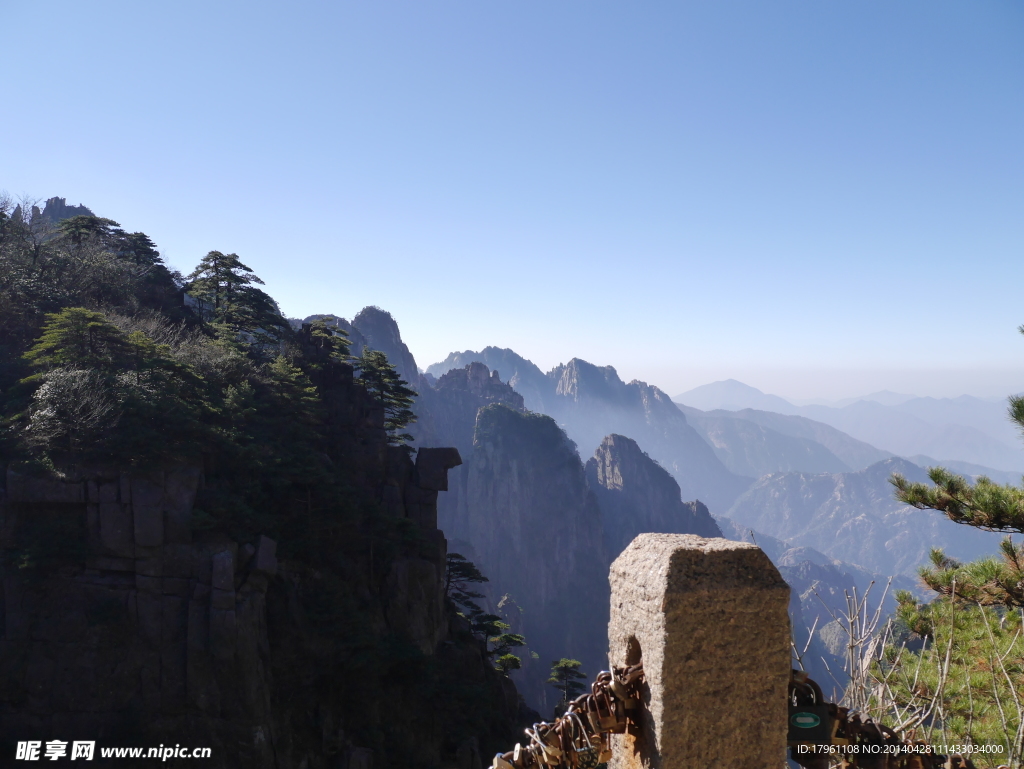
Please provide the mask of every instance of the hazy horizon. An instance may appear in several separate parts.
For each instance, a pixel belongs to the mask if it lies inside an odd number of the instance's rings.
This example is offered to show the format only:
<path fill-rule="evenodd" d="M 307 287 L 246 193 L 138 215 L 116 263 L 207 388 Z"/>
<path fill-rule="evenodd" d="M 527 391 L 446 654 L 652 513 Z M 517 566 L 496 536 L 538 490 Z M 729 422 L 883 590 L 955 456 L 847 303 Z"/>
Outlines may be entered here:
<path fill-rule="evenodd" d="M 840 399 L 883 389 L 940 397 L 1005 395 L 1024 389 L 1024 339 L 1018 333 L 1024 245 L 1024 98 L 1024 5 L 927 2 L 842 4 L 725 2 L 711 4 L 519 3 L 514 5 L 442 3 L 247 5 L 56 1 L 6 7 L 0 45 L 19 71 L 5 80 L 9 115 L 0 162 L 0 189 L 42 197 L 60 196 L 153 237 L 170 264 L 187 273 L 209 249 L 239 253 L 290 317 L 328 311 L 350 317 L 366 304 L 392 311 L 422 367 L 458 350 L 508 346 L 546 369 L 576 356 L 676 393 L 729 377 L 782 397 Z"/>

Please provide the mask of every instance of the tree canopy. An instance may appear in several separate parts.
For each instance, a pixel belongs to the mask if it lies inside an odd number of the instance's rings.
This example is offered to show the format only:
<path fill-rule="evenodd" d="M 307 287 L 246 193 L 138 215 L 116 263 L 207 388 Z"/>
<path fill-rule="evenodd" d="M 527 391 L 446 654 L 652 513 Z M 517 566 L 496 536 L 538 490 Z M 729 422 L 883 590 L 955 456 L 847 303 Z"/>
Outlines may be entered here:
<path fill-rule="evenodd" d="M 251 335 L 259 344 L 271 344 L 279 340 L 284 330 L 285 323 L 275 303 L 267 293 L 255 287 L 264 283 L 249 267 L 242 263 L 237 254 L 224 254 L 219 251 L 210 251 L 188 277 L 185 290 L 193 297 L 203 303 L 204 319 L 225 327 L 234 334 L 242 333 Z"/>
<path fill-rule="evenodd" d="M 586 675 L 580 671 L 581 663 L 578 659 L 562 658 L 551 663 L 551 674 L 547 681 L 555 686 L 562 695 L 560 701 L 563 706 L 583 692 L 585 687 L 582 681 L 586 679 Z"/>
<path fill-rule="evenodd" d="M 359 373 L 359 380 L 367 390 L 384 409 L 385 417 L 384 427 L 392 444 L 406 446 L 414 437 L 404 429 L 417 419 L 412 408 L 417 393 L 409 387 L 407 382 L 401 379 L 394 367 L 383 352 L 365 348 L 361 356 L 353 361 Z"/>

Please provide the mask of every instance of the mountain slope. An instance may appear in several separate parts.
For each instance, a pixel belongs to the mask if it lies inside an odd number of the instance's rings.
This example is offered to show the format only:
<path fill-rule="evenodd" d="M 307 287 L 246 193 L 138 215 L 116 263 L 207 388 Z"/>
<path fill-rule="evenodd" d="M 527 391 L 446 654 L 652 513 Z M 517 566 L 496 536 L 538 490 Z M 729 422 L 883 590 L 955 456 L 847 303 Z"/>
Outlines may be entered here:
<path fill-rule="evenodd" d="M 462 368 L 471 363 L 476 362 L 485 364 L 524 397 L 526 407 L 533 411 L 547 414 L 546 405 L 554 391 L 551 382 L 537 366 L 510 349 L 489 346 L 478 352 L 468 351 L 451 353 L 441 362 L 429 365 L 425 371 L 438 379 L 451 369 Z"/>
<path fill-rule="evenodd" d="M 587 483 L 583 465 L 570 442 L 550 417 L 518 411 L 495 403 L 479 410 L 470 464 L 467 515 L 448 521 L 447 535 L 471 543 L 477 566 L 490 578 L 493 598 L 508 593 L 522 609 L 522 628 L 531 649 L 540 654 L 539 662 L 525 657 L 520 679 L 525 697 L 547 714 L 554 705 L 552 688 L 544 684 L 550 662 L 566 656 L 581 660 L 588 677 L 607 665 L 605 633 L 609 612 L 606 556 L 603 543 L 601 510 Z"/>
<path fill-rule="evenodd" d="M 713 510 L 724 510 L 753 480 L 730 472 L 670 398 L 658 388 L 636 380 L 624 384 L 612 366 L 599 367 L 579 359 L 573 359 L 549 372 L 547 376 L 555 383 L 555 393 L 549 411 L 583 451 L 600 444 L 605 435 L 613 433 L 630 437 L 672 474 L 680 487 L 684 499 L 701 499 Z"/>
<path fill-rule="evenodd" d="M 635 441 L 620 435 L 610 435 L 605 437 L 593 456 L 585 463 L 589 485 L 594 491 L 602 511 L 606 552 L 610 561 L 617 557 L 638 534 L 645 532 L 672 533 L 688 533 L 706 537 L 721 537 L 722 533 L 704 505 L 698 502 L 683 503 L 678 485 L 669 473 L 642 451 Z"/>
<path fill-rule="evenodd" d="M 699 431 L 728 469 L 740 475 L 759 477 L 769 473 L 795 471 L 814 473 L 849 471 L 850 467 L 827 448 L 815 440 L 785 434 L 752 421 L 732 416 L 733 412 L 704 412 L 688 407 L 680 406 L 688 421 Z"/>
<path fill-rule="evenodd" d="M 687 414 L 730 417 L 749 421 L 788 436 L 812 441 L 824 447 L 852 470 L 859 470 L 893 455 L 889 452 L 883 451 L 867 443 L 860 441 L 829 425 L 804 417 L 751 409 L 736 411 L 719 410 L 708 412 L 699 412 L 684 406 L 680 408 Z"/>
<path fill-rule="evenodd" d="M 526 408 L 552 416 L 579 448 L 584 457 L 610 433 L 630 437 L 673 475 L 686 499 L 701 499 L 714 510 L 724 511 L 751 482 L 753 478 L 731 472 L 666 394 L 657 388 L 640 381 L 624 383 L 612 366 L 600 367 L 576 358 L 544 374 L 532 363 L 508 349 L 488 347 L 479 352 L 468 351 L 452 353 L 443 361 L 428 367 L 427 372 L 437 377 L 458 365 L 479 361 L 507 376 L 509 384 L 524 397 Z"/>
<path fill-rule="evenodd" d="M 891 407 L 868 401 L 859 401 L 840 409 L 818 406 L 801 407 L 800 414 L 840 429 L 853 437 L 902 456 L 920 454 L 953 458 L 1004 470 L 1013 470 L 1024 466 L 1024 455 L 1019 448 L 996 439 L 976 427 L 952 423 L 934 424 L 904 410 L 907 404 Z"/>
<path fill-rule="evenodd" d="M 803 416 L 835 428 L 888 454 L 942 456 L 1004 470 L 1016 471 L 1024 467 L 1024 457 L 1015 428 L 1007 419 L 1005 403 L 988 401 L 970 396 L 940 399 L 906 396 L 886 391 L 829 405 L 814 404 L 799 406 L 734 380 L 727 380 L 702 386 L 675 397 L 676 402 L 707 411 L 719 409 L 738 411 L 750 409 L 790 416 Z M 828 444 L 819 440 L 851 467 L 863 467 L 862 461 L 850 461 Z M 776 425 L 764 424 L 778 430 Z"/>
<path fill-rule="evenodd" d="M 797 546 L 811 547 L 833 558 L 855 564 L 876 573 L 915 575 L 918 566 L 927 562 L 930 548 L 946 548 L 948 555 L 967 561 L 994 553 L 1001 535 L 953 523 L 939 513 L 915 510 L 894 500 L 888 477 L 896 471 L 915 481 L 927 481 L 922 469 L 903 459 L 891 458 L 858 472 L 814 475 L 799 473 L 774 474 L 761 478 L 735 502 L 727 515 L 742 526 L 752 528 Z"/>

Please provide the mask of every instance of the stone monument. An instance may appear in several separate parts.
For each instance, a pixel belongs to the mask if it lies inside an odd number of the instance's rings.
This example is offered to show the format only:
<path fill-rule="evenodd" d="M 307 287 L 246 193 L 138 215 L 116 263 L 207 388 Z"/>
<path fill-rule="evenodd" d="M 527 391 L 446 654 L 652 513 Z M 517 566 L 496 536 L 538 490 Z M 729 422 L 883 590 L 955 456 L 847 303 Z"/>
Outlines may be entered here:
<path fill-rule="evenodd" d="M 789 588 L 767 556 L 753 544 L 690 535 L 640 534 L 611 565 L 610 663 L 616 667 L 644 662 L 646 706 L 638 726 L 614 738 L 610 769 L 778 769 L 786 765 L 787 689 L 791 669 L 790 630 L 788 614 Z"/>

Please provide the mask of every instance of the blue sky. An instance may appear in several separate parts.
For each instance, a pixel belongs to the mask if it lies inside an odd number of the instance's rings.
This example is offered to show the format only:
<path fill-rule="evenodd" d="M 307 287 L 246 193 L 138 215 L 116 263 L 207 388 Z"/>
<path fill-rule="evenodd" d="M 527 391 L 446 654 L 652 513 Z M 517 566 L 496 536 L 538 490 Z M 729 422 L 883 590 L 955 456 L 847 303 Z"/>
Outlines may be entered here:
<path fill-rule="evenodd" d="M 173 266 L 188 272 L 207 250 L 237 251 L 290 316 L 329 311 L 350 317 L 367 303 L 392 311 L 421 366 L 457 349 L 509 346 L 546 368 L 576 355 L 677 392 L 727 376 L 791 398 L 842 397 L 884 388 L 931 395 L 996 395 L 1024 388 L 1024 308 L 1018 298 L 1024 275 L 1024 5 L 1018 2 L 522 2 L 49 2 L 41 5 L 0 0 L 0 46 L 5 62 L 0 190 L 42 198 L 59 195 L 152 236 Z"/>

